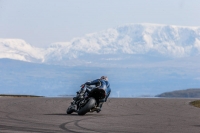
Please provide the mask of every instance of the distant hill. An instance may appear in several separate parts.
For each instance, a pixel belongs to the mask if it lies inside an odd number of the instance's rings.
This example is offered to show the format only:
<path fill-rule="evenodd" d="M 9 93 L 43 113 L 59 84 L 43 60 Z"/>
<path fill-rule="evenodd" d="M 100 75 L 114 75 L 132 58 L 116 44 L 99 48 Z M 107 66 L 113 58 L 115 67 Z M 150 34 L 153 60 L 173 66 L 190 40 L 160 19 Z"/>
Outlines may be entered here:
<path fill-rule="evenodd" d="M 197 89 L 193 89 L 179 90 L 170 92 L 166 92 L 155 96 L 158 97 L 167 97 L 182 98 L 200 98 L 200 88 L 195 88 Z"/>

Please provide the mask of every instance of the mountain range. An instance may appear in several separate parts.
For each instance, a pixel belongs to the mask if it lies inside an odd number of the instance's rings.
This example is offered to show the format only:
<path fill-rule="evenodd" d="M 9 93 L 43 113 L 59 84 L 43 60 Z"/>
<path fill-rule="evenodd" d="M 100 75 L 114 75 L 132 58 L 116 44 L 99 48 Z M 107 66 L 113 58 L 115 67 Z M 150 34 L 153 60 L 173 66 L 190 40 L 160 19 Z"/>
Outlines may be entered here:
<path fill-rule="evenodd" d="M 125 25 L 116 27 L 105 30 L 99 32 L 87 34 L 83 37 L 75 38 L 68 42 L 55 42 L 51 44 L 48 48 L 37 48 L 32 46 L 28 43 L 21 39 L 0 39 L 0 58 L 6 58 L 38 63 L 56 64 L 73 66 L 74 65 L 101 65 L 98 61 L 103 62 L 108 66 L 113 65 L 112 62 L 127 60 L 127 62 L 131 61 L 135 61 L 143 59 L 150 60 L 161 60 L 188 57 L 198 56 L 200 53 L 200 27 L 194 27 L 176 26 L 170 25 L 148 24 L 127 24 Z"/>
<path fill-rule="evenodd" d="M 111 84 L 112 92 L 111 96 L 118 97 L 154 96 L 166 92 L 190 88 L 200 88 L 200 60 L 200 27 L 192 27 L 156 24 L 128 24 L 94 33 L 87 34 L 82 37 L 75 38 L 68 42 L 55 42 L 50 44 L 48 48 L 36 47 L 21 39 L 10 39 L 0 38 L 0 72 L 1 76 L 0 85 L 0 93 L 7 94 L 20 94 L 52 96 L 65 95 L 74 95 L 79 88 L 80 85 L 86 81 L 98 78 L 103 75 L 107 75 Z"/>

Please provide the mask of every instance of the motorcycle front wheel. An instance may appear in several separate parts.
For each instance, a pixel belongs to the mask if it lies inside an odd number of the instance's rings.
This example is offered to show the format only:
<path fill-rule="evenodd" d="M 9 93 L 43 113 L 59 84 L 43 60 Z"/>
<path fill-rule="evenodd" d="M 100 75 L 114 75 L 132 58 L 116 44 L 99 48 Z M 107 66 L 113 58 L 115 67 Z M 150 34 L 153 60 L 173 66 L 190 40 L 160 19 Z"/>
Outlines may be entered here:
<path fill-rule="evenodd" d="M 70 105 L 67 110 L 66 113 L 69 114 L 73 113 L 74 111 L 74 109 L 72 105 Z"/>

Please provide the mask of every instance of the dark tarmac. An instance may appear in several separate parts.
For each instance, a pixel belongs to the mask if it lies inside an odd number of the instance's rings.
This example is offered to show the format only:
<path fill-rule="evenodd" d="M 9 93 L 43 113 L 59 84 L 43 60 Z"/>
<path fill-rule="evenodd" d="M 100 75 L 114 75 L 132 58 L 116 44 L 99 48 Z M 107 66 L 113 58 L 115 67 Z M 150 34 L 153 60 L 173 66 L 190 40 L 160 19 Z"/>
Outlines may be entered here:
<path fill-rule="evenodd" d="M 66 114 L 66 110 L 70 104 L 72 98 L 12 98 L 0 97 L 0 133 L 69 133 L 136 133 L 200 133 L 200 108 L 194 107 L 188 103 L 196 99 L 173 99 L 151 98 L 110 98 L 104 105 L 100 113 L 89 113 L 84 116 L 78 116 L 76 113 L 69 115 Z"/>

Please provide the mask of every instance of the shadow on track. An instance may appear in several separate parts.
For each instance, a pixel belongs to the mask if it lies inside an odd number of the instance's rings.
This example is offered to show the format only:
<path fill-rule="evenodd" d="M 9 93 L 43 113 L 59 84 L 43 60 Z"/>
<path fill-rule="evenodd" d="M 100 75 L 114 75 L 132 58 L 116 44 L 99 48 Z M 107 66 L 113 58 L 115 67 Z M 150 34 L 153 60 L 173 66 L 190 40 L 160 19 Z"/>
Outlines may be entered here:
<path fill-rule="evenodd" d="M 73 114 L 59 113 L 53 113 L 51 114 L 42 114 L 45 115 L 49 115 L 62 116 L 80 116 L 78 117 L 83 116 L 103 116 L 99 114 L 89 114 L 83 115 Z"/>
<path fill-rule="evenodd" d="M 42 114 L 45 115 L 55 115 L 62 116 L 69 115 L 65 113 L 54 113 L 52 114 Z"/>

